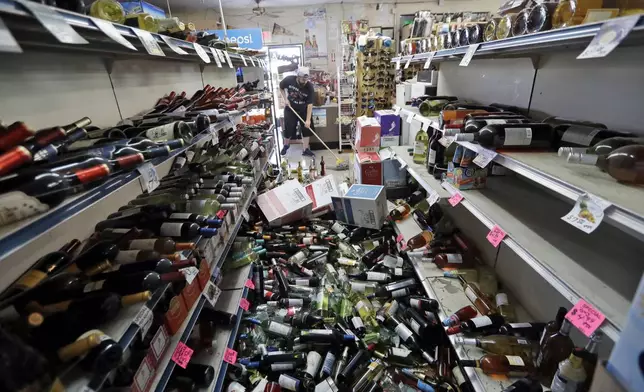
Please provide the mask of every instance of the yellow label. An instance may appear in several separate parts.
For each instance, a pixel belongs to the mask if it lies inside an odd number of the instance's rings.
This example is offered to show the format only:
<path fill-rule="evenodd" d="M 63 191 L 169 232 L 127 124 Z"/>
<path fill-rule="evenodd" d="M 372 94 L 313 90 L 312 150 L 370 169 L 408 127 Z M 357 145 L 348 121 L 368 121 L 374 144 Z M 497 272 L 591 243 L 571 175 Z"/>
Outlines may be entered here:
<path fill-rule="evenodd" d="M 37 270 L 30 270 L 25 274 L 17 281 L 15 285 L 19 288 L 29 289 L 34 287 L 44 279 L 47 277 L 47 274 L 41 271 Z"/>

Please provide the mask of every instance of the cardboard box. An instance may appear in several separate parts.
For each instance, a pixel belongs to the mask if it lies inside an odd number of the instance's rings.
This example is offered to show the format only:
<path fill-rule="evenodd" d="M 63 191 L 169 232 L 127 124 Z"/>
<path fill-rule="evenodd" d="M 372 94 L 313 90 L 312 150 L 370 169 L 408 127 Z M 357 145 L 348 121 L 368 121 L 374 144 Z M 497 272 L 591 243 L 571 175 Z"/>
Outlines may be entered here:
<path fill-rule="evenodd" d="M 591 386 L 588 392 L 626 392 L 626 389 L 620 385 L 618 381 L 614 378 L 606 368 L 606 361 L 600 361 L 597 365 L 593 377 L 593 381 Z M 631 390 L 635 392 L 635 389 Z"/>
<path fill-rule="evenodd" d="M 374 117 L 379 124 L 381 128 L 381 138 L 385 136 L 400 136 L 400 116 L 396 114 L 393 110 L 376 110 L 374 113 Z"/>
<path fill-rule="evenodd" d="M 285 182 L 281 185 L 257 197 L 257 204 L 266 217 L 271 226 L 280 226 L 303 218 L 311 214 L 313 203 L 306 191 L 297 180 L 290 180 Z"/>
<path fill-rule="evenodd" d="M 381 137 L 380 146 L 383 147 L 389 147 L 396 146 L 400 145 L 400 136 L 383 136 Z"/>
<path fill-rule="evenodd" d="M 466 167 L 457 167 L 451 162 L 449 162 L 445 180 L 456 188 L 462 190 L 485 188 L 487 177 L 487 169 L 478 167 L 473 163 Z"/>
<path fill-rule="evenodd" d="M 382 160 L 383 174 L 383 185 L 388 189 L 401 187 L 405 187 L 407 183 L 406 179 L 407 177 L 407 170 L 401 170 L 401 166 L 400 162 L 396 159 L 387 158 Z"/>
<path fill-rule="evenodd" d="M 379 149 L 380 143 L 380 136 L 381 128 L 379 123 L 373 118 L 364 116 L 357 118 L 356 123 L 355 147 L 358 152 L 375 152 Z"/>
<path fill-rule="evenodd" d="M 387 214 L 387 208 L 385 190 L 383 186 L 354 184 L 343 197 L 332 197 L 336 219 L 347 224 L 374 229 L 380 229 L 385 222 Z"/>
<path fill-rule="evenodd" d="M 332 210 L 332 203 L 331 196 L 340 196 L 340 192 L 333 175 L 328 175 L 318 179 L 310 184 L 306 185 L 305 189 L 307 194 L 313 202 L 312 211 L 312 216 L 321 215 L 331 210 Z"/>
<path fill-rule="evenodd" d="M 360 152 L 355 153 L 354 166 L 354 181 L 359 184 L 382 185 L 382 162 L 378 153 L 376 152 Z"/>

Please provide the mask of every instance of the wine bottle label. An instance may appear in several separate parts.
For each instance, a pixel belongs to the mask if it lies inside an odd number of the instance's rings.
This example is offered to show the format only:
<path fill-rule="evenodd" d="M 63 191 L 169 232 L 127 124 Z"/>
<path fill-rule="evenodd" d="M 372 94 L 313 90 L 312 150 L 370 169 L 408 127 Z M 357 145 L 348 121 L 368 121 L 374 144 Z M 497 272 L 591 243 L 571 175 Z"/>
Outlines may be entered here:
<path fill-rule="evenodd" d="M 137 262 L 137 257 L 141 250 L 121 250 L 116 256 L 114 260 L 119 264 L 125 264 Z"/>
<path fill-rule="evenodd" d="M 394 273 L 395 276 L 403 276 L 403 269 L 401 268 L 395 268 Z"/>
<path fill-rule="evenodd" d="M 322 373 L 329 375 L 333 372 L 332 371 L 336 358 L 334 354 L 330 351 L 328 351 L 325 357 L 322 367 Z"/>
<path fill-rule="evenodd" d="M 386 281 L 388 277 L 388 275 L 387 274 L 379 272 L 373 272 L 369 271 L 368 273 L 367 271 L 367 280 L 372 281 L 381 281 L 379 282 Z"/>
<path fill-rule="evenodd" d="M 187 160 L 185 157 L 177 157 L 175 160 L 174 164 L 178 165 L 176 166 L 182 167 L 184 166 Z"/>
<path fill-rule="evenodd" d="M 357 282 L 351 282 L 351 290 L 357 292 L 364 292 L 366 288 L 366 284 Z M 358 306 L 357 304 L 356 307 Z"/>
<path fill-rule="evenodd" d="M 46 273 L 38 270 L 30 270 L 18 279 L 18 281 L 14 285 L 14 287 L 22 289 L 27 289 L 35 287 L 35 286 L 48 276 Z"/>
<path fill-rule="evenodd" d="M 272 332 L 279 335 L 284 336 L 286 337 L 290 335 L 292 328 L 286 325 L 281 324 L 276 322 L 270 322 L 268 329 L 268 331 Z"/>
<path fill-rule="evenodd" d="M 463 374 L 459 366 L 455 366 L 452 370 L 452 373 L 456 381 L 458 386 L 462 386 L 466 381 L 466 379 Z"/>
<path fill-rule="evenodd" d="M 357 316 L 356 316 L 351 319 L 351 320 L 354 327 L 356 329 L 364 328 L 364 323 L 363 323 L 361 318 Z"/>
<path fill-rule="evenodd" d="M 500 306 L 508 305 L 509 303 L 508 299 L 507 294 L 503 293 L 497 293 L 495 299 L 496 297 L 496 301 L 497 307 L 502 307 Z"/>
<path fill-rule="evenodd" d="M 474 323 L 477 328 L 481 328 L 487 326 L 492 325 L 493 323 L 490 317 L 486 316 L 484 316 L 480 317 L 472 318 L 470 321 Z"/>
<path fill-rule="evenodd" d="M 484 121 L 486 125 L 495 124 L 506 124 L 507 122 L 506 120 L 500 119 L 488 119 L 486 120 L 482 120 Z"/>
<path fill-rule="evenodd" d="M 100 281 L 94 282 L 93 282 L 86 284 L 83 290 L 84 293 L 90 293 L 88 292 L 96 291 L 102 289 L 103 286 L 105 282 L 105 280 Z"/>
<path fill-rule="evenodd" d="M 277 363 L 271 364 L 271 371 L 282 371 L 291 370 L 295 369 L 296 365 L 295 361 L 290 363 Z"/>
<path fill-rule="evenodd" d="M 508 361 L 511 366 L 525 366 L 525 364 L 522 358 L 519 356 L 506 355 L 506 357 Z"/>
<path fill-rule="evenodd" d="M 429 164 L 434 165 L 436 162 L 436 150 L 432 149 L 429 149 L 428 158 Z"/>
<path fill-rule="evenodd" d="M 287 375 L 283 374 L 281 374 L 278 380 L 279 385 L 283 388 L 289 390 L 293 391 L 297 391 L 299 387 L 300 382 L 299 380 Z"/>
<path fill-rule="evenodd" d="M 245 159 L 248 155 L 248 152 L 246 148 L 242 148 L 237 154 L 235 157 L 237 160 L 241 160 Z"/>
<path fill-rule="evenodd" d="M 396 326 L 395 331 L 403 341 L 407 341 L 412 335 L 413 337 L 413 332 L 407 328 L 404 324 L 401 323 Z"/>
<path fill-rule="evenodd" d="M 15 191 L 9 192 L 0 195 L 0 226 L 2 226 L 48 211 L 50 207 L 46 204 L 40 202 L 37 198 L 29 196 L 22 192 Z"/>
<path fill-rule="evenodd" d="M 128 248 L 129 249 L 151 250 L 154 249 L 154 244 L 155 246 L 156 239 L 136 239 L 138 240 L 134 240 L 130 241 Z"/>
<path fill-rule="evenodd" d="M 517 343 L 521 345 L 528 345 L 530 344 L 527 340 L 523 339 L 517 339 Z"/>
<path fill-rule="evenodd" d="M 315 351 L 310 351 L 307 355 L 306 360 L 307 364 L 305 372 L 309 375 L 313 377 L 315 377 L 319 368 L 322 359 L 320 354 Z"/>
<path fill-rule="evenodd" d="M 168 217 L 171 219 L 184 220 L 188 220 L 192 214 L 193 213 L 173 213 Z"/>
<path fill-rule="evenodd" d="M 420 335 L 421 334 L 420 331 L 421 326 L 420 325 L 416 320 L 412 319 L 410 321 L 410 326 L 411 326 L 413 331 Z"/>
<path fill-rule="evenodd" d="M 508 325 L 512 328 L 514 329 L 521 328 L 531 328 L 533 324 L 529 323 L 509 323 Z"/>
<path fill-rule="evenodd" d="M 529 145 L 531 144 L 532 138 L 532 128 L 505 128 L 505 137 L 504 146 Z"/>
<path fill-rule="evenodd" d="M 344 232 L 345 227 L 341 224 L 339 222 L 335 222 L 331 227 L 331 231 L 332 230 L 338 234 L 340 234 Z"/>
<path fill-rule="evenodd" d="M 465 294 L 472 303 L 476 303 L 476 302 L 478 299 L 477 295 L 476 295 L 470 287 L 468 287 L 464 290 Z"/>
<path fill-rule="evenodd" d="M 426 152 L 426 147 L 425 143 L 418 141 L 417 140 L 414 144 L 413 154 L 416 155 L 424 155 Z"/>
<path fill-rule="evenodd" d="M 592 139 L 601 131 L 598 129 L 593 129 L 588 127 L 571 125 L 567 129 L 562 135 L 561 140 L 567 142 L 583 146 L 591 146 Z"/>
<path fill-rule="evenodd" d="M 295 279 L 295 285 L 309 286 L 311 282 L 309 279 Z"/>
<path fill-rule="evenodd" d="M 163 141 L 167 140 L 174 139 L 174 133 L 175 123 L 171 123 L 148 129 L 145 133 L 146 137 L 154 141 Z"/>
<path fill-rule="evenodd" d="M 312 237 L 305 237 L 302 239 L 302 243 L 308 245 L 309 245 L 313 244 L 314 240 L 314 238 Z"/>
<path fill-rule="evenodd" d="M 302 299 L 290 299 L 290 298 L 286 300 L 288 308 L 289 307 L 302 306 L 304 306 L 304 300 Z"/>
<path fill-rule="evenodd" d="M 408 357 L 411 353 L 411 351 L 407 349 L 398 347 L 393 347 L 390 349 L 392 354 L 399 357 L 404 358 Z"/>
<path fill-rule="evenodd" d="M 558 369 L 553 379 L 551 386 L 551 392 L 575 392 L 580 390 L 581 383 L 570 379 L 568 379 L 561 375 L 560 369 Z"/>
<path fill-rule="evenodd" d="M 181 235 L 181 229 L 183 225 L 183 223 L 166 222 L 161 225 L 160 230 L 160 235 L 163 236 L 176 237 L 180 237 Z"/>
<path fill-rule="evenodd" d="M 338 264 L 348 266 L 353 266 L 357 265 L 357 261 L 355 260 L 343 257 L 339 257 L 337 260 Z"/>
<path fill-rule="evenodd" d="M 226 392 L 246 392 L 246 388 L 243 385 L 238 382 L 234 381 L 233 381 L 229 383 L 227 387 Z"/>
<path fill-rule="evenodd" d="M 418 309 L 422 309 L 422 302 L 418 299 L 410 299 L 410 306 L 411 306 Z"/>
<path fill-rule="evenodd" d="M 321 329 L 310 329 L 312 330 L 308 330 L 308 334 L 311 335 L 320 335 L 329 336 L 333 334 L 333 330 Z"/>
<path fill-rule="evenodd" d="M 403 297 L 409 295 L 409 291 L 407 288 L 403 288 L 403 289 L 396 290 L 391 292 L 391 294 L 392 298 L 396 298 Z"/>
<path fill-rule="evenodd" d="M 446 256 L 448 263 L 463 263 L 462 255 L 460 254 L 446 254 Z"/>
<path fill-rule="evenodd" d="M 293 255 L 289 261 L 296 263 L 299 263 L 305 260 L 306 258 L 307 257 L 305 253 L 300 251 L 301 252 L 298 252 L 294 255 Z"/>

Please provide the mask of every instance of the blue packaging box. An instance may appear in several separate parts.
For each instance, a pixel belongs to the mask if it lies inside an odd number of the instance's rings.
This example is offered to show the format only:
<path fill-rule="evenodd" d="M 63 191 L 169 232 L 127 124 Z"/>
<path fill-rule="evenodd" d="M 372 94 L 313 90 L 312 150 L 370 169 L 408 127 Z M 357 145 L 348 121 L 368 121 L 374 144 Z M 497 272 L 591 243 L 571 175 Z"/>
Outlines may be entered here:
<path fill-rule="evenodd" d="M 332 196 L 332 202 L 337 220 L 351 225 L 375 229 L 381 229 L 386 219 L 387 214 L 386 195 L 385 190 L 383 186 L 376 185 L 354 184 L 349 189 L 347 193 L 341 197 Z"/>

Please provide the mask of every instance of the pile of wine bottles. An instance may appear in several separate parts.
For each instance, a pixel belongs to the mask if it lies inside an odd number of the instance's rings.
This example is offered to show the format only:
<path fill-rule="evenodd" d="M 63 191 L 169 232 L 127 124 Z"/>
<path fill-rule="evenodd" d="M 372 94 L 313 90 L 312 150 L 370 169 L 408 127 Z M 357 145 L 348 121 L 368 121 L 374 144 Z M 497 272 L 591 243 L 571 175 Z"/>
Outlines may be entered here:
<path fill-rule="evenodd" d="M 628 132 L 609 130 L 604 124 L 553 117 L 546 118 L 542 123 L 529 118 L 522 109 L 499 104 L 488 106 L 459 102 L 456 97 L 439 96 L 441 97 L 425 97 L 419 107 L 422 112 L 439 115 L 440 132 L 431 128 L 419 132 L 416 137 L 413 156 L 416 163 L 426 164 L 428 171 L 438 179 L 445 173 L 450 162 L 456 167 L 467 167 L 472 165 L 477 153 L 454 142 L 447 147 L 439 141 L 445 137 L 453 137 L 457 141 L 470 141 L 490 149 L 545 151 L 556 151 L 568 158 L 568 162 L 596 165 L 620 182 L 638 184 L 644 183 L 644 172 L 641 168 L 644 157 L 644 138 L 639 138 Z"/>
<path fill-rule="evenodd" d="M 57 126 L 35 131 L 22 122 L 16 122 L 0 129 L 0 177 L 0 225 L 6 225 L 49 210 L 70 196 L 100 185 L 108 178 L 135 169 L 144 162 L 169 155 L 170 151 L 188 145 L 195 136 L 210 129 L 211 125 L 226 120 L 240 112 L 235 110 L 258 102 L 257 96 L 246 96 L 244 88 L 214 88 L 209 85 L 187 98 L 185 92 L 178 94 L 173 92 L 158 100 L 154 107 L 140 114 L 121 121 L 117 126 L 104 128 L 91 126 L 91 120 L 86 117 L 65 126 Z"/>
<path fill-rule="evenodd" d="M 222 132 L 216 145 L 210 141 L 195 151 L 186 151 L 177 156 L 168 175 L 161 179 L 158 187 L 135 198 L 96 224 L 95 230 L 86 241 L 72 240 L 58 251 L 43 256 L 0 296 L 0 339 L 12 342 L 7 346 L 7 359 L 0 368 L 2 375 L 0 390 L 19 390 L 36 383 L 35 390 L 49 390 L 68 380 L 58 378 L 78 363 L 77 369 L 96 375 L 112 372 L 110 383 L 116 386 L 131 386 L 134 374 L 127 365 L 139 357 L 123 354 L 128 348 L 135 354 L 147 353 L 152 340 L 162 328 L 166 337 L 176 333 L 211 278 L 211 270 L 215 268 L 213 255 L 195 250 L 202 240 L 207 239 L 215 249 L 227 241 L 228 226 L 238 224 L 244 204 L 261 174 L 257 167 L 263 167 L 272 148 L 271 136 L 257 125 L 248 131 L 242 126 Z M 120 336 L 108 336 L 103 330 L 113 330 L 110 325 L 130 321 L 140 327 L 132 343 L 125 347 L 119 342 Z M 146 307 L 149 311 L 140 311 L 135 321 L 121 319 L 122 309 L 131 306 Z M 161 355 L 158 344 L 155 353 Z"/>

